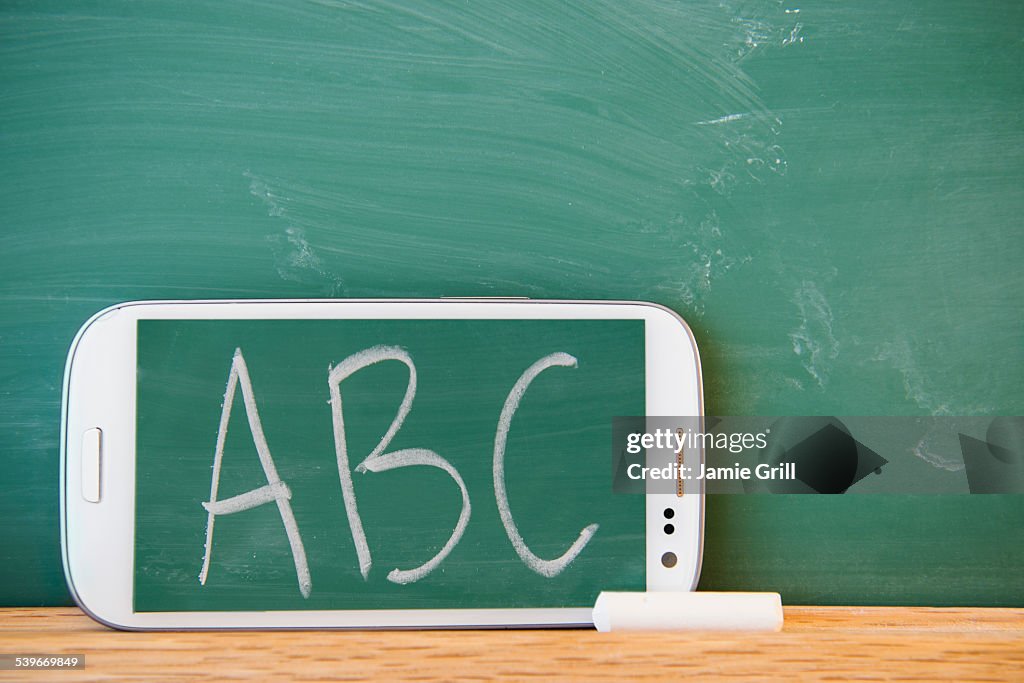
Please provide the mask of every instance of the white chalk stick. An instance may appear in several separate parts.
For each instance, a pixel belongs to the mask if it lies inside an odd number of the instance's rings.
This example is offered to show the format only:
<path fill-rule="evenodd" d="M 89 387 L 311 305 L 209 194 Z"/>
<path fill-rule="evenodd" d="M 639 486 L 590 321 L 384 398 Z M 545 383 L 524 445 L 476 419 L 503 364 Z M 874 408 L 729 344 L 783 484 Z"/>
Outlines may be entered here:
<path fill-rule="evenodd" d="M 778 593 L 706 592 L 602 592 L 597 599 L 593 612 L 593 622 L 598 631 L 726 630 L 777 631 L 782 629 L 783 617 L 781 598 Z"/>

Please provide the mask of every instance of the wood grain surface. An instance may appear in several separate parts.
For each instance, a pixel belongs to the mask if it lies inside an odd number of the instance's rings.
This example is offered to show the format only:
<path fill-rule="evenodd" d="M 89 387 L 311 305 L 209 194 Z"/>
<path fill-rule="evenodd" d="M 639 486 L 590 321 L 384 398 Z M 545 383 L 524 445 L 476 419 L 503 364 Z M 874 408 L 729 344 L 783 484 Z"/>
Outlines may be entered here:
<path fill-rule="evenodd" d="M 781 633 L 692 633 L 602 634 L 588 630 L 462 631 L 357 631 L 189 632 L 138 633 L 113 631 L 96 623 L 75 608 L 0 609 L 0 654 L 85 653 L 86 666 L 83 670 L 0 672 L 0 680 L 188 680 L 202 675 L 223 679 L 299 680 L 564 680 L 657 680 L 696 676 L 700 678 L 831 680 L 1020 680 L 1024 675 L 1024 609 L 849 607 L 786 607 L 786 626 Z"/>

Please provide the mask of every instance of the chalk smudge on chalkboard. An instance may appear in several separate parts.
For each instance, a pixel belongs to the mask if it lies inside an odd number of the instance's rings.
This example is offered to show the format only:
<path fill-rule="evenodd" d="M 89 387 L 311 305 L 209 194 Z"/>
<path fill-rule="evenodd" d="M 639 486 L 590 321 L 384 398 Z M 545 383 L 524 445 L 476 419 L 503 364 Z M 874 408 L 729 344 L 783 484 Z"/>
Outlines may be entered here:
<path fill-rule="evenodd" d="M 934 395 L 933 391 L 928 388 L 926 379 L 920 370 L 914 358 L 907 340 L 900 340 L 895 342 L 885 342 L 872 360 L 889 362 L 901 375 L 906 398 L 931 415 L 946 415 L 953 414 L 949 402 Z"/>
<path fill-rule="evenodd" d="M 344 293 L 345 287 L 342 279 L 329 271 L 323 264 L 321 259 L 307 240 L 305 230 L 295 226 L 288 226 L 282 235 L 272 235 L 268 237 L 275 246 L 277 274 L 283 279 L 306 284 L 324 284 L 324 294 L 336 296 Z"/>
<path fill-rule="evenodd" d="M 687 22 L 688 31 L 637 31 L 634 12 L 612 4 L 578 15 L 562 37 L 538 31 L 543 21 L 520 34 L 508 34 L 499 22 L 472 22 L 444 7 L 409 15 L 413 26 L 426 25 L 432 37 L 418 48 L 437 57 L 433 62 L 402 57 L 395 62 L 345 53 L 346 64 L 373 77 L 357 81 L 355 93 L 377 103 L 379 90 L 416 105 L 338 111 L 338 122 L 320 130 L 324 154 L 363 174 L 284 176 L 267 169 L 245 171 L 249 192 L 282 227 L 267 238 L 273 253 L 273 272 L 293 289 L 333 297 L 361 291 L 382 294 L 387 286 L 380 276 L 412 249 L 418 252 L 402 275 L 409 282 L 425 281 L 435 290 L 608 297 L 626 285 L 636 286 L 639 266 L 645 268 L 636 296 L 681 304 L 686 314 L 702 316 L 715 279 L 754 259 L 747 248 L 751 235 L 732 210 L 740 192 L 776 182 L 788 172 L 787 156 L 780 142 L 783 118 L 766 104 L 745 59 L 754 51 L 779 50 L 798 27 L 795 18 L 777 3 L 743 1 L 704 7 L 651 6 L 667 21 Z M 581 241 L 573 226 L 593 225 L 585 242 L 632 251 L 617 270 L 585 256 L 566 260 L 564 248 Z M 605 48 L 623 34 L 645 47 L 630 70 Z M 494 91 L 489 81 L 467 90 L 479 69 L 493 71 Z M 371 252 L 362 248 L 364 235 L 372 235 L 382 247 Z M 438 42 L 438 31 L 456 31 L 452 45 Z M 657 237 L 657 244 L 628 239 L 638 232 Z M 463 54 L 453 47 L 468 39 L 474 44 Z M 400 182 L 388 175 L 387 168 L 402 168 Z M 497 247 L 480 250 L 484 237 Z M 611 191 L 592 192 L 600 184 Z"/>
<path fill-rule="evenodd" d="M 907 338 L 885 343 L 870 360 L 889 363 L 901 376 L 905 397 L 918 408 L 933 416 L 944 415 L 972 415 L 992 413 L 994 409 L 991 405 L 958 401 L 952 397 L 938 395 L 922 370 Z M 965 468 L 957 433 L 946 431 L 932 427 L 911 449 L 913 455 L 938 468 L 948 471 L 960 471 Z"/>
<path fill-rule="evenodd" d="M 788 36 L 782 41 L 782 45 L 785 46 L 804 42 L 804 36 L 800 35 L 803 25 L 798 22 L 791 30 Z"/>
<path fill-rule="evenodd" d="M 746 113 L 733 113 L 710 120 L 698 121 L 696 125 L 716 125 L 740 120 L 750 115 Z"/>
<path fill-rule="evenodd" d="M 790 333 L 793 352 L 800 357 L 803 367 L 819 386 L 823 387 L 827 384 L 830 372 L 830 362 L 839 356 L 839 343 L 835 336 L 833 327 L 834 319 L 830 305 L 821 291 L 813 282 L 805 280 L 796 290 L 793 301 L 799 309 L 800 322 L 797 328 Z"/>
<path fill-rule="evenodd" d="M 737 28 L 740 37 L 739 45 L 735 50 L 735 61 L 742 61 L 755 52 L 776 46 L 786 47 L 791 45 L 804 43 L 805 36 L 801 35 L 804 23 L 796 20 L 802 12 L 800 8 L 782 8 L 781 15 L 785 22 L 774 21 L 772 15 L 779 15 L 779 3 L 751 2 L 722 2 L 723 7 L 736 13 L 733 22 Z"/>
<path fill-rule="evenodd" d="M 917 457 L 940 469 L 953 472 L 966 469 L 962 454 L 958 447 L 957 435 L 937 430 L 934 426 L 916 443 L 911 452 Z"/>
<path fill-rule="evenodd" d="M 725 167 L 708 172 L 708 183 L 717 193 L 726 194 L 730 181 L 738 177 L 746 177 L 761 183 L 768 177 L 761 173 L 784 175 L 787 169 L 785 153 L 776 140 L 782 129 L 782 117 L 765 106 L 759 97 L 752 94 L 749 101 L 755 105 L 750 111 L 735 112 L 699 121 L 696 125 L 742 124 L 724 127 L 730 129 L 721 141 L 731 156 L 737 156 L 745 167 L 730 170 L 728 161 Z M 722 2 L 721 7 L 732 15 L 733 35 L 729 42 L 727 57 L 732 63 L 733 78 L 741 82 L 751 82 L 750 76 L 740 68 L 740 64 L 755 54 L 774 48 L 784 48 L 805 42 L 803 21 L 793 21 L 800 12 L 799 8 L 781 8 L 776 4 L 760 2 Z"/>
<path fill-rule="evenodd" d="M 686 232 L 690 237 L 683 246 L 684 251 L 689 251 L 693 264 L 687 271 L 687 275 L 679 285 L 678 293 L 688 308 L 698 315 L 704 314 L 704 300 L 711 289 L 713 281 L 731 270 L 734 266 L 751 262 L 754 258 L 748 254 L 738 258 L 731 256 L 722 249 L 727 245 L 721 230 L 719 217 L 713 209 L 699 224 L 697 228 Z"/>
<path fill-rule="evenodd" d="M 925 373 L 921 370 L 909 343 L 905 338 L 899 341 L 889 342 L 882 345 L 872 360 L 888 362 L 900 373 L 906 398 L 931 415 L 968 415 L 992 413 L 995 409 L 992 405 L 985 403 L 960 401 L 950 396 L 939 396 L 930 385 Z"/>
<path fill-rule="evenodd" d="M 346 291 L 344 280 L 327 268 L 308 240 L 304 227 L 297 224 L 286 208 L 287 198 L 272 189 L 266 181 L 247 171 L 243 175 L 250 180 L 249 193 L 263 202 L 270 217 L 285 219 L 288 223 L 283 233 L 270 235 L 266 238 L 273 244 L 277 274 L 284 280 L 309 285 L 320 285 L 325 296 L 342 296 Z"/>
<path fill-rule="evenodd" d="M 718 218 L 730 214 L 728 206 L 744 189 L 776 182 L 787 174 L 789 163 L 781 142 L 783 116 L 763 101 L 760 90 L 747 68 L 751 59 L 773 50 L 788 49 L 805 41 L 805 23 L 800 9 L 754 0 L 725 0 L 717 6 L 720 13 L 708 26 L 720 26 L 725 32 L 708 39 L 707 45 L 715 52 L 714 69 L 707 69 L 705 76 L 721 88 L 720 94 L 704 94 L 699 116 L 690 122 L 698 136 L 714 144 L 718 154 L 696 163 L 694 188 L 700 200 L 692 205 L 702 207 L 703 218 L 688 215 L 689 221 L 671 221 L 667 227 L 685 239 L 682 248 L 688 274 L 682 277 L 665 274 L 689 315 L 703 316 L 713 281 L 734 267 L 754 261 L 750 253 L 743 254 L 747 241 L 732 218 Z M 810 291 L 798 295 L 803 321 L 793 340 L 805 355 L 804 362 L 814 381 L 823 386 L 828 376 L 827 364 L 838 351 L 838 344 L 831 330 L 831 310 L 812 284 Z M 704 89 L 695 83 L 687 83 L 697 95 Z M 707 68 L 703 61 L 694 68 Z M 729 228 L 723 239 L 724 226 Z M 719 28 L 708 29 L 718 34 Z"/>

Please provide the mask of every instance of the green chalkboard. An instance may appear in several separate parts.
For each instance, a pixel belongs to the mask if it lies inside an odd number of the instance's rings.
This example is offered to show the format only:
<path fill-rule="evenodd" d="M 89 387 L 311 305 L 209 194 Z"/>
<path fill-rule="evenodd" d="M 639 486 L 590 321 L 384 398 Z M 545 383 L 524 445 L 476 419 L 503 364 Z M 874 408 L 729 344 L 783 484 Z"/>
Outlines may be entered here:
<path fill-rule="evenodd" d="M 644 325 L 642 321 L 415 320 L 215 321 L 139 321 L 136 460 L 135 611 L 463 608 L 591 606 L 600 591 L 645 589 L 645 497 L 612 493 L 610 450 L 612 417 L 644 411 Z M 240 496 L 279 481 L 288 489 L 283 513 L 273 497 L 245 510 L 210 516 L 202 504 Z M 410 449 L 430 450 L 453 470 L 423 465 L 362 472 L 357 466 L 392 432 L 378 458 L 409 458 Z M 523 374 L 540 361 L 545 369 L 534 376 L 513 413 L 504 408 Z M 501 430 L 504 491 L 498 496 L 493 474 L 496 434 Z M 533 556 L 555 562 L 587 529 L 585 544 L 551 569 L 540 568 Z M 529 553 L 516 551 L 498 508 L 504 507 Z M 454 535 L 456 542 L 439 563 L 429 564 Z M 396 433 L 389 430 L 402 405 L 409 405 Z M 468 503 L 464 503 L 455 476 L 464 482 Z M 348 505 L 355 505 L 358 524 L 349 516 Z M 338 444 L 343 444 L 345 466 L 340 465 Z M 461 513 L 469 522 L 457 533 Z M 411 385 L 411 404 L 402 403 Z M 352 491 L 343 494 L 343 475 Z"/>
<path fill-rule="evenodd" d="M 81 322 L 107 305 L 134 299 L 504 295 L 656 301 L 677 310 L 692 326 L 703 356 L 707 413 L 729 415 L 1024 414 L 1024 233 L 1023 4 L 1016 2 L 837 0 L 833 2 L 615 0 L 578 3 L 481 0 L 470 2 L 35 2 L 0 3 L 0 465 L 0 603 L 67 604 L 59 550 L 57 477 L 61 374 L 68 347 Z M 1018 496 L 709 499 L 702 588 L 779 590 L 790 603 L 1024 604 L 1024 499 Z"/>

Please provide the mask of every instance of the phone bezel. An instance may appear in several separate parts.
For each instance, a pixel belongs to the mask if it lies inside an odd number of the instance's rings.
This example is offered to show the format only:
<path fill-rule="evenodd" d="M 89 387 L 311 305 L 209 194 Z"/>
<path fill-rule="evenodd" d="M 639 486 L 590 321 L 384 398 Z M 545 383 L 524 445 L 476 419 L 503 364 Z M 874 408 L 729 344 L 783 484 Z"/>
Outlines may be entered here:
<path fill-rule="evenodd" d="M 220 612 L 133 612 L 134 537 L 136 320 L 145 319 L 640 319 L 645 320 L 646 400 L 648 415 L 704 415 L 699 353 L 690 328 L 674 311 L 660 305 L 634 301 L 582 301 L 460 298 L 450 299 L 246 300 L 162 301 L 126 302 L 100 311 L 81 327 L 69 350 L 64 379 L 61 428 L 60 515 L 62 556 L 69 589 L 80 608 L 102 623 L 121 629 L 281 628 L 369 628 L 590 626 L 592 606 L 551 608 L 371 610 L 323 610 Z M 646 509 L 646 570 L 648 591 L 695 589 L 699 576 L 703 543 L 704 495 L 648 494 Z M 74 438 L 94 426 L 104 430 L 99 503 L 86 502 L 81 495 L 81 446 Z M 665 506 L 673 506 L 675 531 L 670 540 L 663 531 Z M 662 566 L 661 555 L 671 549 L 679 560 L 672 569 Z M 686 453 L 687 464 L 697 466 L 703 453 Z"/>

